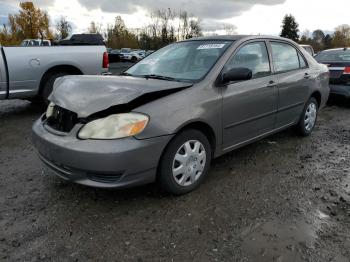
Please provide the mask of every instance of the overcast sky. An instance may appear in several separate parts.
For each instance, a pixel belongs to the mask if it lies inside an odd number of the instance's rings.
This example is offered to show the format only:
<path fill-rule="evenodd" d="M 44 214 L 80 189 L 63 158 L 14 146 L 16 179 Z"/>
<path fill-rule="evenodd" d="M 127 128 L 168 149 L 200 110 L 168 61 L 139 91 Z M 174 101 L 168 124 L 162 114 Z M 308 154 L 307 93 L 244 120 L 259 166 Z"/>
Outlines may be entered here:
<path fill-rule="evenodd" d="M 62 15 L 73 24 L 74 32 L 78 33 L 86 31 L 89 23 L 93 20 L 102 24 L 113 23 L 115 16 L 121 15 L 128 27 L 137 28 L 141 28 L 147 24 L 148 19 L 147 14 L 149 10 L 160 8 L 170 8 L 176 11 L 185 10 L 199 17 L 202 22 L 202 26 L 207 29 L 218 28 L 224 24 L 232 24 L 237 27 L 236 31 L 240 34 L 269 34 L 276 35 L 280 33 L 281 20 L 285 14 L 290 13 L 294 15 L 300 25 L 300 31 L 321 29 L 327 31 L 333 31 L 335 27 L 341 24 L 350 24 L 350 0 L 334 0 L 330 1 L 320 0 L 189 0 L 77 0 L 34 0 L 33 2 L 42 9 L 46 10 L 54 22 Z M 16 12 L 19 0 L 0 0 L 0 23 L 6 22 L 6 18 L 9 12 Z"/>

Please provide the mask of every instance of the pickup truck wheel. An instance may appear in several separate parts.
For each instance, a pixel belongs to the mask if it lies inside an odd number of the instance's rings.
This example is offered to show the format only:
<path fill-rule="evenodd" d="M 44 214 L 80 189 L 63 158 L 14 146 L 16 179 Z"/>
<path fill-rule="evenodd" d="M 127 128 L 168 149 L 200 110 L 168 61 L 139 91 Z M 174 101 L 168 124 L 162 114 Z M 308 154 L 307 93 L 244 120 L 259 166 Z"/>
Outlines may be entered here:
<path fill-rule="evenodd" d="M 318 112 L 318 104 L 317 100 L 313 97 L 311 97 L 306 104 L 299 121 L 296 127 L 297 132 L 302 136 L 309 136 L 312 132 L 316 124 Z"/>
<path fill-rule="evenodd" d="M 26 100 L 30 101 L 33 105 L 42 105 L 42 99 L 40 97 L 36 96 L 36 97 L 29 98 Z"/>
<path fill-rule="evenodd" d="M 185 194 L 197 188 L 206 176 L 210 167 L 211 157 L 211 146 L 206 136 L 200 131 L 192 129 L 188 129 L 176 136 L 168 145 L 161 158 L 158 170 L 157 182 L 160 188 L 165 191 L 172 194 L 179 195 Z"/>
<path fill-rule="evenodd" d="M 49 103 L 48 97 L 49 97 L 53 89 L 53 86 L 56 79 L 63 76 L 68 75 L 70 74 L 66 72 L 56 72 L 58 73 L 53 73 L 47 76 L 46 79 L 46 80 L 41 91 L 41 97 L 46 105 L 50 104 Z"/>

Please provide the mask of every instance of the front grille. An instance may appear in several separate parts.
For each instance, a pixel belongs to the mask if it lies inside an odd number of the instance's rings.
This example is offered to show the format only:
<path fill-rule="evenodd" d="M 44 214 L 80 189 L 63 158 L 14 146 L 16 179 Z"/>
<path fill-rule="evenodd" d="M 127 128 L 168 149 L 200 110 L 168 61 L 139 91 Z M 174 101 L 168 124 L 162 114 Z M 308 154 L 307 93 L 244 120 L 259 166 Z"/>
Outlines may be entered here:
<path fill-rule="evenodd" d="M 87 173 L 87 176 L 90 180 L 101 183 L 118 183 L 121 178 L 123 174 L 122 171 L 121 173 L 113 174 L 101 174 Z"/>
<path fill-rule="evenodd" d="M 77 114 L 73 112 L 58 106 L 54 106 L 53 110 L 53 114 L 47 120 L 47 124 L 52 128 L 59 131 L 68 133 L 72 130 L 74 126 L 78 123 L 78 118 Z"/>

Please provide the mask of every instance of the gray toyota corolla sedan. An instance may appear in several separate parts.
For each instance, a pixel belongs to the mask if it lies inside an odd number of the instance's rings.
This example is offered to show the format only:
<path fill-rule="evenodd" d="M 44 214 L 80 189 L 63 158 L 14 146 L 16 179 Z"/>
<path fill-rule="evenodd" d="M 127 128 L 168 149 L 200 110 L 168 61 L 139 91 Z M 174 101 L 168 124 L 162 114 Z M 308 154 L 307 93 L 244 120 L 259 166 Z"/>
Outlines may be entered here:
<path fill-rule="evenodd" d="M 329 72 L 326 66 L 319 64 L 302 48 L 292 41 L 283 38 L 256 36 L 214 36 L 187 40 L 169 45 L 152 54 L 130 68 L 120 76 L 70 76 L 59 78 L 55 83 L 47 112 L 33 125 L 33 141 L 43 162 L 61 178 L 80 184 L 104 188 L 120 188 L 156 182 L 166 191 L 176 194 L 186 193 L 196 188 L 208 174 L 211 160 L 235 149 L 292 126 L 303 136 L 307 136 L 312 132 L 316 122 L 318 110 L 324 106 L 329 94 Z"/>

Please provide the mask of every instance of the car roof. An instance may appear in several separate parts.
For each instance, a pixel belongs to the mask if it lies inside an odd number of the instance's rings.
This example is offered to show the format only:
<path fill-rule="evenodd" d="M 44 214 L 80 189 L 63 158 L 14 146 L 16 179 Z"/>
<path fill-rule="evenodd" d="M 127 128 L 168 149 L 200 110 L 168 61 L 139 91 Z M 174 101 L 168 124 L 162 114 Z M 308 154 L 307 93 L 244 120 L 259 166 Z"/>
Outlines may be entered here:
<path fill-rule="evenodd" d="M 341 48 L 336 48 L 324 50 L 321 52 L 335 51 L 345 51 L 350 50 L 350 47 L 345 47 Z"/>
<path fill-rule="evenodd" d="M 262 35 L 216 35 L 214 36 L 206 36 L 188 39 L 183 41 L 193 41 L 212 40 L 222 40 L 235 41 L 243 39 L 248 39 L 246 40 L 253 39 L 264 39 L 283 40 L 292 42 L 291 40 L 284 38 L 276 36 Z"/>

